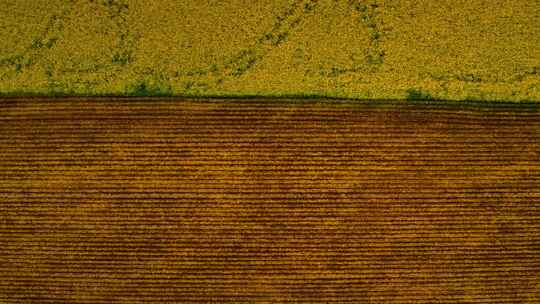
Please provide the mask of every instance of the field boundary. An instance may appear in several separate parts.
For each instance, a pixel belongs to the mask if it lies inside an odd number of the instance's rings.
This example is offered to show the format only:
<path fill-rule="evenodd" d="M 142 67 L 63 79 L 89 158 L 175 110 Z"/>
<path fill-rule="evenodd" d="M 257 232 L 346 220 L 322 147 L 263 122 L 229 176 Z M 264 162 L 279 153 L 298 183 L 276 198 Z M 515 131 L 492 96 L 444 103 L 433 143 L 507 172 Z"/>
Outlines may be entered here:
<path fill-rule="evenodd" d="M 46 96 L 36 95 L 34 96 L 4 96 L 0 97 L 0 104 L 7 102 L 49 101 L 54 102 L 58 101 L 81 102 L 102 102 L 106 101 L 123 102 L 159 102 L 163 101 L 174 102 L 195 102 L 206 103 L 211 102 L 256 103 L 265 103 L 282 104 L 286 103 L 295 104 L 321 104 L 352 105 L 381 107 L 402 106 L 429 106 L 449 108 L 502 108 L 529 109 L 535 111 L 540 111 L 540 102 L 530 101 L 517 102 L 507 101 L 497 101 L 453 100 L 435 99 L 431 100 L 419 99 L 415 100 L 401 99 L 363 99 L 317 96 L 286 95 L 277 97 L 261 95 L 248 95 L 240 96 L 230 95 L 222 96 L 218 95 L 212 96 L 195 96 L 189 95 L 167 96 L 121 96 L 117 95 L 87 96 L 79 96 L 75 95 L 71 96 L 64 95 L 58 96 Z"/>

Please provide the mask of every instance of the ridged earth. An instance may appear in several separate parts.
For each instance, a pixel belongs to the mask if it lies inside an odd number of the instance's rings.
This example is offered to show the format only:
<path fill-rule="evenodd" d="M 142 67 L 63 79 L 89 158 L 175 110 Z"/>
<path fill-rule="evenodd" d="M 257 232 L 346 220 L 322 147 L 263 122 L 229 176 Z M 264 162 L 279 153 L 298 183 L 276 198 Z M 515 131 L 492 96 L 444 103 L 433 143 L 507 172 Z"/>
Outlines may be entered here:
<path fill-rule="evenodd" d="M 0 101 L 0 303 L 435 303 L 540 303 L 540 113 L 538 105 L 468 105 L 279 101 L 213 101 L 166 99 L 152 100 L 17 99 Z"/>

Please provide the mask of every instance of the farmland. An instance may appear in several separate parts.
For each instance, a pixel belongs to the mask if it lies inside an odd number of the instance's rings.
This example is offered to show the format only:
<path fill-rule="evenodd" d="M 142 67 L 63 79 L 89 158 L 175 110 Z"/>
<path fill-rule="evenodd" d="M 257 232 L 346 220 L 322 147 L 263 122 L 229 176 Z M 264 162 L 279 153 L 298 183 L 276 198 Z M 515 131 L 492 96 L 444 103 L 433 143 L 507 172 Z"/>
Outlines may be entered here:
<path fill-rule="evenodd" d="M 368 99 L 446 99 L 451 100 L 540 101 L 540 7 L 536 1 L 524 0 L 465 1 L 457 0 L 426 1 L 342 0 L 272 0 L 186 1 L 158 0 L 152 1 L 116 0 L 4 0 L 0 9 L 0 95 L 113 95 L 146 96 L 150 95 L 235 96 L 257 95 L 268 96 L 323 96 Z"/>
<path fill-rule="evenodd" d="M 398 103 L 329 102 L 262 100 L 235 100 L 91 99 L 5 99 L 0 106 L 0 302 L 8 304 L 23 303 L 462 303 L 539 303 L 538 266 L 540 262 L 540 112 L 537 104 L 445 105 Z"/>

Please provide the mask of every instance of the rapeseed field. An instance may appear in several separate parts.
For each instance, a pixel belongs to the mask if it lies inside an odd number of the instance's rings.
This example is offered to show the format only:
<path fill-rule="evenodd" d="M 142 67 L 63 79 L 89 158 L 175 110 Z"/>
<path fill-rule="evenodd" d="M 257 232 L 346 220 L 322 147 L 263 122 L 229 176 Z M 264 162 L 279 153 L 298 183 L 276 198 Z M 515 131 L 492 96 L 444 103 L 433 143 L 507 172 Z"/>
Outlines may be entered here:
<path fill-rule="evenodd" d="M 144 96 L 180 95 L 201 96 L 322 96 L 370 99 L 442 99 L 447 100 L 540 101 L 540 3 L 536 0 L 399 0 L 229 0 L 225 1 L 129 0 L 3 0 L 0 9 L 0 94 L 5 96 L 16 95 L 111 95 Z"/>

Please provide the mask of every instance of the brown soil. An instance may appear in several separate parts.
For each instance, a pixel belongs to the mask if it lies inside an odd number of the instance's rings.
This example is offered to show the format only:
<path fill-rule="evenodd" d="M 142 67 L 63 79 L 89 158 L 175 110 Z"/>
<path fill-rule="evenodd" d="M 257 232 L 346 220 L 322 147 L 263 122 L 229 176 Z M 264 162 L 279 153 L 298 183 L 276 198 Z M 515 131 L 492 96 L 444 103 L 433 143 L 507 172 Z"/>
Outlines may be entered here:
<path fill-rule="evenodd" d="M 327 103 L 306 102 L 155 100 L 16 99 L 0 102 L 0 302 L 5 303 L 488 303 L 539 303 L 540 295 L 540 106 L 500 105 L 463 107 L 438 105 Z"/>

